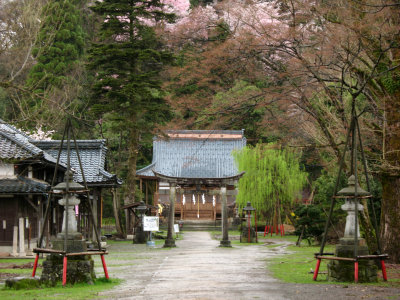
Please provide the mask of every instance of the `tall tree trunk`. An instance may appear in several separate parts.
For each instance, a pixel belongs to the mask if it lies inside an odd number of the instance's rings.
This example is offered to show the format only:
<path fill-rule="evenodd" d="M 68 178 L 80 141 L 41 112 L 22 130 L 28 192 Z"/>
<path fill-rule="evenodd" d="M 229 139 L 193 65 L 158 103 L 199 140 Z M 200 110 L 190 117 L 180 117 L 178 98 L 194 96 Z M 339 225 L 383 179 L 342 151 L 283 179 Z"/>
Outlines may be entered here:
<path fill-rule="evenodd" d="M 383 252 L 389 254 L 391 262 L 400 263 L 400 214 L 400 176 L 394 176 L 386 175 L 382 177 L 382 184 L 381 227 L 381 240 Z"/>
<path fill-rule="evenodd" d="M 113 210 L 114 213 L 115 223 L 117 233 L 120 237 L 124 237 L 125 235 L 125 234 L 122 228 L 120 218 L 119 212 L 120 210 L 119 194 L 116 188 L 113 188 L 112 191 Z"/>
<path fill-rule="evenodd" d="M 135 203 L 136 185 L 136 166 L 138 154 L 138 133 L 136 129 L 135 129 L 133 125 L 130 131 L 129 137 L 128 156 L 129 154 L 128 161 L 128 168 L 126 189 L 125 193 L 124 202 L 125 205 Z M 133 228 L 133 224 L 134 220 L 129 214 L 128 210 L 126 213 L 127 218 L 126 219 L 126 231 L 127 233 L 131 232 Z"/>
<path fill-rule="evenodd" d="M 400 165 L 400 93 L 399 91 L 387 100 L 385 110 L 387 114 L 387 133 L 385 138 L 386 146 L 386 153 L 384 153 L 387 167 L 382 176 L 382 193 L 381 216 L 381 240 L 383 251 L 389 255 L 391 260 L 396 263 L 400 263 L 400 177 L 399 169 Z"/>

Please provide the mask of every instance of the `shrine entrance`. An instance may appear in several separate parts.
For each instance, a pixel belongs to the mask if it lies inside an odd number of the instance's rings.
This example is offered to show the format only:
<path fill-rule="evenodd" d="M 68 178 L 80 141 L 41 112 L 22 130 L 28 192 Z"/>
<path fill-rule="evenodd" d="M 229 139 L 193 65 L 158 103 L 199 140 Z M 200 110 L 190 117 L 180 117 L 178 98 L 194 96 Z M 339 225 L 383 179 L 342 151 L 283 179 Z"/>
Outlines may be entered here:
<path fill-rule="evenodd" d="M 180 220 L 188 220 L 211 221 L 216 221 L 217 219 L 221 219 L 221 199 L 220 195 L 211 194 L 206 190 L 201 191 L 197 194 L 190 191 L 181 191 L 177 190 L 177 198 L 175 206 L 175 219 Z"/>
<path fill-rule="evenodd" d="M 220 247 L 231 247 L 228 235 L 228 215 L 227 194 L 228 186 L 231 189 L 235 189 L 235 185 L 239 179 L 243 176 L 244 172 L 237 174 L 233 176 L 217 178 L 188 178 L 169 176 L 159 173 L 153 170 L 153 173 L 160 182 L 167 182 L 169 186 L 169 202 L 168 225 L 168 232 L 164 247 L 175 247 L 175 242 L 172 234 L 174 223 L 176 209 L 177 197 L 180 193 L 181 196 L 181 209 L 183 216 L 186 203 L 186 198 L 185 191 L 192 190 L 195 186 L 195 191 L 192 196 L 193 202 L 190 207 L 192 209 L 185 211 L 191 213 L 189 216 L 193 217 L 193 212 L 198 219 L 200 219 L 200 205 L 206 205 L 205 194 L 204 197 L 200 197 L 202 185 L 211 189 L 208 194 L 216 196 L 219 194 L 221 201 L 222 239 L 220 242 Z M 207 210 L 202 210 L 202 214 L 207 213 Z M 216 204 L 214 210 L 216 215 Z M 199 203 L 201 198 L 203 203 Z M 210 210 L 208 214 L 212 214 Z"/>

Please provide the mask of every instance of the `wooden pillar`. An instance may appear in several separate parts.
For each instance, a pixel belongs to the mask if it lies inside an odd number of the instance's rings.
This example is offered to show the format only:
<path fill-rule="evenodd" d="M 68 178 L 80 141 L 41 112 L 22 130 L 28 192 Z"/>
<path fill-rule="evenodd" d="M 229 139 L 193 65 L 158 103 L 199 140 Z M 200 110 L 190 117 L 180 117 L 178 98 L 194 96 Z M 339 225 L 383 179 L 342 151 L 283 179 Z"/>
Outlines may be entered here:
<path fill-rule="evenodd" d="M 183 189 L 181 195 L 180 193 L 181 208 L 181 218 L 179 219 L 183 220 L 184 207 L 183 202 L 183 195 L 184 191 Z"/>
<path fill-rule="evenodd" d="M 176 247 L 173 233 L 175 208 L 176 194 L 176 184 L 175 182 L 171 182 L 169 183 L 170 189 L 170 196 L 169 194 L 170 206 L 168 220 L 168 231 L 164 246 L 162 247 Z"/>
<path fill-rule="evenodd" d="M 229 241 L 228 230 L 228 224 L 227 205 L 227 189 L 226 185 L 222 185 L 221 188 L 222 211 L 222 239 L 220 242 L 220 247 L 231 247 L 231 242 Z"/>
<path fill-rule="evenodd" d="M 99 195 L 97 191 L 98 190 L 93 190 L 92 208 L 93 214 L 93 219 L 95 223 L 93 224 L 92 231 L 92 235 L 91 240 L 94 241 L 96 240 L 96 235 L 95 231 L 98 227 L 98 199 Z"/>
<path fill-rule="evenodd" d="M 145 203 L 148 204 L 148 182 L 146 179 L 145 184 Z"/>

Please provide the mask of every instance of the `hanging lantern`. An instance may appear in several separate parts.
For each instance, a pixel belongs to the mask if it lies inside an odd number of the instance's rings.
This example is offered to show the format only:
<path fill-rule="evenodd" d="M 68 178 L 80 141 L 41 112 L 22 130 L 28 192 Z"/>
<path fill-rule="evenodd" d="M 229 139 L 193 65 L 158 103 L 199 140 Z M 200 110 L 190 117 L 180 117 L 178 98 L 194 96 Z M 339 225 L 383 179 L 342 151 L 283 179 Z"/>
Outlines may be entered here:
<path fill-rule="evenodd" d="M 185 195 L 183 194 L 182 200 L 182 204 L 185 205 L 186 201 Z"/>
<path fill-rule="evenodd" d="M 213 207 L 217 206 L 216 205 L 216 197 L 217 196 L 213 195 Z"/>
<path fill-rule="evenodd" d="M 193 203 L 195 206 L 196 202 L 195 196 L 193 193 L 192 198 Z"/>
<path fill-rule="evenodd" d="M 206 195 L 202 194 L 202 200 L 203 206 L 205 203 L 205 196 Z"/>

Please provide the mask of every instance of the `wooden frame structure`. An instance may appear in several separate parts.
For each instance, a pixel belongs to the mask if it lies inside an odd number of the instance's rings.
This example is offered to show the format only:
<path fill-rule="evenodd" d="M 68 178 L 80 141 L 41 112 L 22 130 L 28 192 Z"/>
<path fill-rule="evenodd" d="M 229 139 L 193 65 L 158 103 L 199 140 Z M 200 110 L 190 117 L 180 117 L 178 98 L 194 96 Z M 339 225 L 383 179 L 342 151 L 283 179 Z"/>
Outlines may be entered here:
<path fill-rule="evenodd" d="M 104 257 L 108 252 L 104 249 L 101 248 L 101 244 L 100 237 L 93 212 L 93 209 L 89 199 L 89 191 L 85 177 L 77 143 L 74 131 L 73 130 L 71 120 L 68 118 L 64 131 L 59 150 L 51 187 L 54 188 L 57 176 L 57 171 L 60 161 L 61 152 L 66 135 L 67 137 L 67 161 L 66 184 L 65 192 L 62 193 L 66 195 L 66 207 L 68 207 L 70 190 L 69 181 L 71 167 L 70 162 L 70 148 L 71 136 L 72 136 L 76 150 L 80 168 L 84 184 L 84 189 L 80 191 L 71 191 L 71 193 L 77 193 L 86 194 L 86 197 L 89 208 L 89 214 L 92 221 L 93 227 L 96 237 L 98 248 L 92 251 L 82 252 L 68 252 L 67 246 L 68 230 L 68 209 L 65 209 L 65 218 L 64 251 L 58 250 L 42 248 L 42 245 L 45 227 L 43 225 L 38 242 L 38 247 L 33 249 L 33 251 L 36 255 L 32 273 L 32 277 L 35 276 L 38 263 L 39 255 L 41 253 L 56 254 L 63 256 L 63 264 L 62 285 L 65 286 L 67 281 L 67 267 L 68 257 L 72 256 L 87 255 L 100 255 L 102 261 L 105 278 L 109 279 L 107 268 Z M 54 192 L 51 192 L 47 204 L 43 224 L 46 224 L 49 218 L 50 204 L 53 199 Z"/>
<path fill-rule="evenodd" d="M 345 257 L 337 257 L 332 253 L 324 253 L 324 249 L 326 242 L 326 238 L 329 225 L 330 224 L 335 204 L 337 198 L 343 198 L 337 196 L 340 177 L 343 169 L 346 152 L 349 150 L 351 157 L 351 169 L 355 178 L 355 192 L 353 198 L 357 200 L 364 197 L 359 195 L 357 190 L 358 182 L 357 157 L 358 142 L 359 144 L 360 150 L 365 177 L 367 185 L 367 190 L 370 194 L 371 189 L 368 175 L 366 162 L 358 119 L 360 115 L 356 115 L 355 104 L 353 100 L 352 111 L 352 117 L 350 126 L 348 131 L 344 150 L 340 161 L 339 170 L 334 190 L 334 195 L 332 198 L 328 218 L 326 222 L 322 241 L 320 249 L 320 252 L 315 254 L 317 261 L 313 276 L 313 280 L 316 281 L 318 274 L 321 260 L 325 259 L 329 260 L 348 261 L 354 262 L 354 280 L 356 284 L 359 279 L 359 260 L 367 259 L 380 260 L 382 269 L 383 279 L 387 282 L 387 275 L 384 260 L 388 258 L 388 254 L 381 254 L 381 248 L 378 233 L 378 229 L 375 210 L 373 204 L 372 207 L 374 226 L 378 248 L 378 255 L 358 255 L 358 201 L 354 201 L 355 205 L 355 218 L 354 241 L 354 254 L 353 258 Z M 364 198 L 372 198 L 370 196 Z M 350 145 L 350 139 L 351 141 L 351 148 Z"/>

